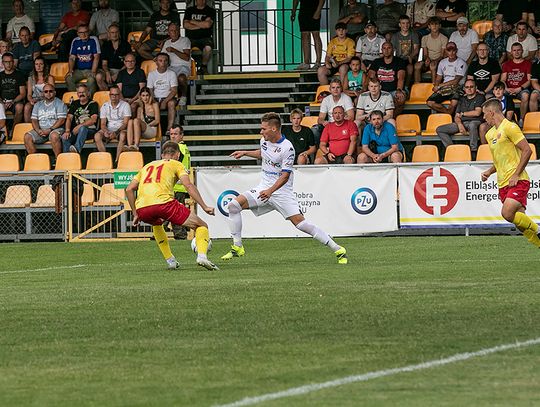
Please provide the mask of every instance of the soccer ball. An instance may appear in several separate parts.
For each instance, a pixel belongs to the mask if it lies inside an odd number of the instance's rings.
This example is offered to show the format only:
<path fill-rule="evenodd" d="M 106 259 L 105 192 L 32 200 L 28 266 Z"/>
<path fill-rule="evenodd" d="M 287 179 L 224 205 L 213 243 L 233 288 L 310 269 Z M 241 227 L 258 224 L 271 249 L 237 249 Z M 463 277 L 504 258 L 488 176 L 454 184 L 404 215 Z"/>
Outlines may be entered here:
<path fill-rule="evenodd" d="M 196 242 L 196 240 L 194 237 L 191 242 L 191 248 L 194 253 L 198 253 Z M 212 241 L 210 238 L 208 246 L 208 252 L 210 252 L 212 248 Z"/>

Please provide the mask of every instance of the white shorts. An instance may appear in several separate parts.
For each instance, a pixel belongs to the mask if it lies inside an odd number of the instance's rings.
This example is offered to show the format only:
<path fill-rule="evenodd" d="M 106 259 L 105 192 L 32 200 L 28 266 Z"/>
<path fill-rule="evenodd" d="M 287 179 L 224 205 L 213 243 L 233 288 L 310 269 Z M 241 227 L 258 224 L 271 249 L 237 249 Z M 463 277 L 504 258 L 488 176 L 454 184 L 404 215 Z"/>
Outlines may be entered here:
<path fill-rule="evenodd" d="M 3 105 L 4 104 L 0 103 L 0 120 L 6 120 L 5 110 Z"/>
<path fill-rule="evenodd" d="M 242 193 L 247 199 L 249 205 L 249 209 L 257 216 L 260 216 L 269 212 L 276 210 L 286 219 L 290 217 L 301 213 L 298 202 L 293 194 L 282 194 L 272 195 L 268 201 L 264 201 L 259 198 L 260 191 L 267 189 L 258 186 Z"/>
<path fill-rule="evenodd" d="M 181 74 L 183 74 L 187 77 L 191 76 L 191 65 L 177 65 L 173 66 L 169 66 L 169 69 L 176 73 L 177 76 Z"/>

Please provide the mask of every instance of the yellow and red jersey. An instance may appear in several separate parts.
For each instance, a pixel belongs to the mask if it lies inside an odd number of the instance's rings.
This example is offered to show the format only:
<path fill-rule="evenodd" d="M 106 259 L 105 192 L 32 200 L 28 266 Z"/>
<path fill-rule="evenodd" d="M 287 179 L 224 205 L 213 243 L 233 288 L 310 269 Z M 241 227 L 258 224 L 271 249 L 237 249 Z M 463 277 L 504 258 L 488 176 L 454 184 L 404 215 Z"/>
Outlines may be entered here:
<path fill-rule="evenodd" d="M 174 186 L 181 177 L 187 174 L 185 168 L 180 162 L 173 159 L 163 159 L 151 162 L 143 167 L 134 178 L 139 182 L 136 204 L 137 209 L 153 205 L 166 203 L 174 199 Z"/>

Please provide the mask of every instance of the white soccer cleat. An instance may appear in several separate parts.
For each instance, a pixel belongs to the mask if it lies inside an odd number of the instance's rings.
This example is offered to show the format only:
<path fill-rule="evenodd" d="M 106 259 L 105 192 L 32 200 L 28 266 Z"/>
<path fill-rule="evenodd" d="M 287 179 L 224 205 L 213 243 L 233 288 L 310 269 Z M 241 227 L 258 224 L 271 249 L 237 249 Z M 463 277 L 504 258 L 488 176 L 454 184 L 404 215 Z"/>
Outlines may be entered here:
<path fill-rule="evenodd" d="M 167 260 L 168 268 L 170 270 L 174 270 L 179 268 L 180 266 L 179 262 L 174 258 Z"/>
<path fill-rule="evenodd" d="M 209 260 L 208 259 L 200 258 L 198 259 L 197 260 L 197 264 L 202 267 L 206 268 L 208 270 L 219 270 L 219 267 L 217 266 Z"/>

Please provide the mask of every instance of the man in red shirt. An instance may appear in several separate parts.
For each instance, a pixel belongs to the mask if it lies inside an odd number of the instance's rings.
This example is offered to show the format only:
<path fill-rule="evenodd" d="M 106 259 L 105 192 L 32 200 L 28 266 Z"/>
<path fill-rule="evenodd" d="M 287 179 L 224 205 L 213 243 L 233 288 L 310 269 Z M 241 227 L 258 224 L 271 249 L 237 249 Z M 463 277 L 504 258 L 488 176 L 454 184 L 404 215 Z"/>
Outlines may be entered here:
<path fill-rule="evenodd" d="M 81 0 L 71 0 L 71 11 L 67 12 L 62 18 L 59 25 L 54 33 L 52 45 L 53 48 L 58 47 L 58 60 L 61 62 L 66 62 L 69 57 L 69 53 L 72 41 L 77 37 L 77 27 L 81 24 L 89 24 L 91 16 L 87 11 L 81 9 Z"/>
<path fill-rule="evenodd" d="M 524 115 L 527 113 L 529 101 L 531 78 L 531 72 L 532 66 L 530 61 L 523 58 L 523 48 L 521 44 L 517 42 L 512 44 L 511 51 L 513 59 L 506 62 L 502 65 L 502 70 L 501 81 L 505 83 L 507 92 L 511 96 L 520 100 L 520 120 L 519 124 L 522 128 Z"/>
<path fill-rule="evenodd" d="M 344 119 L 345 114 L 343 106 L 335 106 L 332 112 L 334 121 L 327 124 L 324 129 L 321 137 L 319 151 L 315 160 L 315 164 L 351 164 L 355 163 L 354 153 L 356 149 L 356 142 L 358 135 L 358 129 L 354 121 Z"/>

